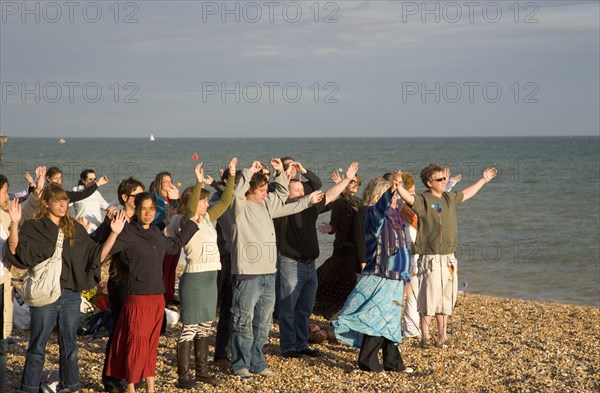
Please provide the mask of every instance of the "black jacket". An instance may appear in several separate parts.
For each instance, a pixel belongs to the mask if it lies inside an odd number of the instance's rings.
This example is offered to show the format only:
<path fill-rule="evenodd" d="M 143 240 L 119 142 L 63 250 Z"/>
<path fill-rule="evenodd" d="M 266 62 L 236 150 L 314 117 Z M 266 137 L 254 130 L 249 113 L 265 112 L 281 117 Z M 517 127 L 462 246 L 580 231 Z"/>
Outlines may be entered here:
<path fill-rule="evenodd" d="M 119 252 L 122 265 L 127 269 L 126 289 L 128 295 L 161 294 L 165 292 L 162 267 L 164 254 L 173 255 L 178 253 L 184 245 L 188 242 L 198 229 L 197 224 L 190 220 L 181 229 L 174 238 L 166 237 L 159 228 L 153 225 L 148 229 L 144 229 L 137 221 L 133 221 L 124 227 L 110 253 L 113 254 Z"/>
<path fill-rule="evenodd" d="M 74 232 L 75 242 L 72 246 L 67 239 L 63 242 L 61 282 L 61 288 L 79 291 L 90 289 L 96 286 L 100 279 L 100 258 L 102 245 L 96 243 L 91 239 L 82 225 L 74 221 Z M 20 268 L 34 267 L 41 262 L 51 257 L 54 252 L 58 235 L 58 228 L 48 217 L 38 220 L 32 219 L 25 221 L 19 232 L 19 242 L 15 256 L 7 252 L 8 262 Z"/>

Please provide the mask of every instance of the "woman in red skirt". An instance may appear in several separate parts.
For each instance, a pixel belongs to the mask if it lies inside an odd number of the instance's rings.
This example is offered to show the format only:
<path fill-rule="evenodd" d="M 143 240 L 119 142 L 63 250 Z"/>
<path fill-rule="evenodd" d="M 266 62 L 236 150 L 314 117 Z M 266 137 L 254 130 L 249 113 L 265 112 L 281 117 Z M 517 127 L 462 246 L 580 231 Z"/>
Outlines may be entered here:
<path fill-rule="evenodd" d="M 156 199 L 152 193 L 145 192 L 137 195 L 135 199 L 136 212 L 134 220 L 125 227 L 111 252 L 121 252 L 121 259 L 125 269 L 127 269 L 125 283 L 127 294 L 114 334 L 114 341 L 109 354 L 107 375 L 115 378 L 124 379 L 127 383 L 127 392 L 135 392 L 134 383 L 145 377 L 148 392 L 154 392 L 154 384 L 158 345 L 165 304 L 163 295 L 165 291 L 162 270 L 163 256 L 175 254 L 185 245 L 198 229 L 197 221 L 191 220 L 183 226 L 177 236 L 172 238 L 165 237 L 160 229 L 152 225 L 156 212 Z"/>

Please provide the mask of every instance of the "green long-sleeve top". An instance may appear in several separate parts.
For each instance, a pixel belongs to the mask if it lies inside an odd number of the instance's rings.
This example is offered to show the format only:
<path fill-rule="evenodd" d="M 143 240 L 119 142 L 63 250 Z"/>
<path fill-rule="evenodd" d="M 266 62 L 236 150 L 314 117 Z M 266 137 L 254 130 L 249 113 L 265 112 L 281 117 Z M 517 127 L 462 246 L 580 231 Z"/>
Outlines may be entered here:
<path fill-rule="evenodd" d="M 217 244 L 217 233 L 213 223 L 228 209 L 232 202 L 235 179 L 233 176 L 228 179 L 227 185 L 218 202 L 212 207 L 208 209 L 207 213 L 198 224 L 199 229 L 189 242 L 183 248 L 185 253 L 186 265 L 184 272 L 189 273 L 219 270 L 221 269 L 220 256 Z M 196 183 L 190 201 L 184 214 L 173 217 L 169 226 L 179 229 L 182 226 L 192 217 L 196 215 L 200 194 L 203 184 L 201 183 Z"/>

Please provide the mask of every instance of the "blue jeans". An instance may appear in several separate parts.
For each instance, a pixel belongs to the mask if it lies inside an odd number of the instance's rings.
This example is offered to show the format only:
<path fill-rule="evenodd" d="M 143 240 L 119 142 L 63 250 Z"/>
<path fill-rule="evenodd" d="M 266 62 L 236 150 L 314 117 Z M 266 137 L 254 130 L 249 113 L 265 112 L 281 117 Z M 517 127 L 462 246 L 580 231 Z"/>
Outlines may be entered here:
<path fill-rule="evenodd" d="M 318 284 L 316 269 L 314 261 L 307 263 L 300 262 L 282 255 L 278 255 L 278 273 L 279 278 L 277 291 L 278 299 L 278 316 L 280 331 L 280 349 L 282 353 L 293 351 L 302 351 L 308 348 L 308 338 L 309 318 L 313 310 Z"/>
<path fill-rule="evenodd" d="M 263 349 L 268 337 L 272 322 L 272 317 L 275 301 L 275 274 L 270 275 L 258 275 L 254 278 L 242 280 L 234 278 L 233 285 L 233 295 L 231 313 L 231 336 L 232 368 L 235 374 L 245 369 L 257 374 L 267 368 L 264 356 Z"/>
<path fill-rule="evenodd" d="M 31 332 L 29 344 L 27 351 L 21 387 L 22 391 L 28 393 L 38 393 L 45 360 L 45 348 L 54 326 L 58 321 L 59 362 L 60 388 L 72 391 L 81 390 L 77 353 L 77 331 L 80 320 L 80 313 L 81 293 L 63 289 L 61 296 L 56 302 L 42 307 L 30 307 L 31 321 Z"/>

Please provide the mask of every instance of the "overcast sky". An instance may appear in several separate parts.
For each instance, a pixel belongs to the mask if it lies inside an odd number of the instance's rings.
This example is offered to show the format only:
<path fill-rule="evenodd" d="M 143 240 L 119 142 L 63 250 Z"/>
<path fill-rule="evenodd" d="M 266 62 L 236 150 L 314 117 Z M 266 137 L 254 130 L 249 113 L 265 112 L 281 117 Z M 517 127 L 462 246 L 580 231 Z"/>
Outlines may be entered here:
<path fill-rule="evenodd" d="M 226 1 L 165 1 L 29 2 L 1 0 L 0 75 L 2 86 L 0 132 L 14 136 L 139 137 L 154 133 L 162 137 L 281 136 L 449 136 L 600 135 L 600 14 L 598 1 L 478 1 L 438 2 L 382 1 Z"/>

